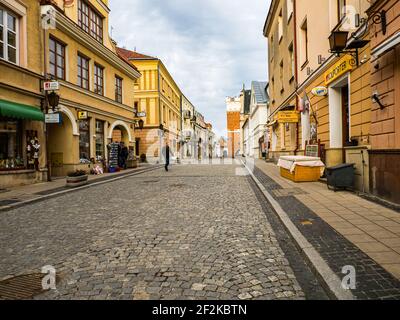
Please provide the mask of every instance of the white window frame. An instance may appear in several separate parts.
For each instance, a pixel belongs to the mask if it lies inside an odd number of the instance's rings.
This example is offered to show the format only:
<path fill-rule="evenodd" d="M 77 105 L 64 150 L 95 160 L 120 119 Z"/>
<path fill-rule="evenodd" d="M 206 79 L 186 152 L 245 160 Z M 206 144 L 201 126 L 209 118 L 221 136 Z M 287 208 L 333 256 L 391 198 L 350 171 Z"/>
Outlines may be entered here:
<path fill-rule="evenodd" d="M 0 10 L 4 11 L 2 12 L 3 17 L 3 45 L 2 43 L 4 57 L 0 59 L 16 65 L 19 65 L 19 43 L 20 39 L 19 24 L 19 16 L 18 16 L 7 8 L 0 6 Z M 9 15 L 15 18 L 16 20 L 15 32 L 16 36 L 16 46 L 14 47 L 10 45 L 10 47 L 11 47 L 15 48 L 16 52 L 16 61 L 14 62 L 9 60 L 8 53 L 8 15 Z"/>

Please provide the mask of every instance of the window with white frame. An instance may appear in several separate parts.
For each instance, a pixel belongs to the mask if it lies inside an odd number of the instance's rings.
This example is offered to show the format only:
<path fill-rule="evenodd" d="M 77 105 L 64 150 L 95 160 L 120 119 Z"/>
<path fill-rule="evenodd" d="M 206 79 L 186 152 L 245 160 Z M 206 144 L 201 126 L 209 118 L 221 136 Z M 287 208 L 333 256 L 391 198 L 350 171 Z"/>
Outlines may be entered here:
<path fill-rule="evenodd" d="M 1 59 L 17 64 L 18 62 L 18 43 L 19 39 L 18 28 L 18 18 L 12 13 L 0 7 L 0 59 Z"/>

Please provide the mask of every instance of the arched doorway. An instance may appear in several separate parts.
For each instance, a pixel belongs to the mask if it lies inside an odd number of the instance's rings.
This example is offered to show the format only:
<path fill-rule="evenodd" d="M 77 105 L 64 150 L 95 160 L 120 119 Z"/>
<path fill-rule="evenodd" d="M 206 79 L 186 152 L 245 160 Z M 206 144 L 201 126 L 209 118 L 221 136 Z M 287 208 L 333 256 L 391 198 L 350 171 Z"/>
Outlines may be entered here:
<path fill-rule="evenodd" d="M 112 139 L 111 137 L 112 142 L 120 143 L 124 143 L 127 146 L 129 146 L 129 142 L 130 142 L 128 133 L 126 129 L 122 126 L 119 126 L 119 125 L 115 127 L 112 132 Z"/>
<path fill-rule="evenodd" d="M 71 121 L 67 115 L 61 112 L 60 113 L 60 124 L 47 124 L 48 136 L 48 151 L 51 170 L 51 176 L 56 177 L 61 177 L 67 175 L 68 167 L 74 165 L 74 154 L 73 150 L 77 147 L 74 143 L 76 139 L 73 133 L 74 130 Z"/>

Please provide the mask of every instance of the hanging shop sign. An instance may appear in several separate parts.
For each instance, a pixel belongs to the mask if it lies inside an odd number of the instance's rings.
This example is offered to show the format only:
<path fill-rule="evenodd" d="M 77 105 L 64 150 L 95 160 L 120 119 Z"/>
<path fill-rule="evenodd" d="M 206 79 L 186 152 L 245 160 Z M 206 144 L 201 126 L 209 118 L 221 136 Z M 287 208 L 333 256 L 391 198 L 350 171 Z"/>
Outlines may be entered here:
<path fill-rule="evenodd" d="M 297 111 L 282 111 L 277 113 L 277 121 L 280 123 L 298 123 L 299 121 L 299 115 Z"/>
<path fill-rule="evenodd" d="M 44 91 L 54 91 L 59 90 L 59 82 L 57 81 L 47 81 L 45 82 L 44 83 Z"/>
<path fill-rule="evenodd" d="M 352 63 L 353 59 L 350 55 L 346 55 L 341 59 L 334 65 L 324 74 L 325 84 L 328 85 L 337 79 L 344 74 L 352 70 L 353 69 L 353 65 Z"/>
<path fill-rule="evenodd" d="M 318 86 L 320 87 L 316 87 L 311 90 L 312 94 L 315 96 L 320 96 L 318 97 L 326 96 L 328 93 L 328 89 L 324 86 Z"/>
<path fill-rule="evenodd" d="M 61 118 L 59 113 L 53 113 L 51 114 L 46 114 L 45 117 L 45 123 L 52 124 L 60 124 L 61 122 Z"/>
<path fill-rule="evenodd" d="M 78 120 L 87 120 L 88 118 L 88 112 L 86 111 L 78 111 Z"/>

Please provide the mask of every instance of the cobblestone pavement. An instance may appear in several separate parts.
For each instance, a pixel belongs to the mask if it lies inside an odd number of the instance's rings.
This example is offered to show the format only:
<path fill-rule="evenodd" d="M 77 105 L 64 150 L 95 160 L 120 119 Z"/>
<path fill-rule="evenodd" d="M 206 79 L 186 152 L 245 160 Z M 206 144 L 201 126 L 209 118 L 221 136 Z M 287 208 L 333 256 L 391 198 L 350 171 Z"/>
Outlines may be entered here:
<path fill-rule="evenodd" d="M 56 290 L 40 295 L 36 299 L 305 299 L 310 286 L 303 285 L 308 281 L 313 283 L 314 298 L 319 298 L 314 292 L 320 292 L 321 299 L 326 297 L 307 268 L 294 251 L 289 260 L 281 247 L 283 238 L 275 233 L 273 226 L 277 222 L 270 222 L 264 214 L 273 214 L 268 207 L 262 207 L 249 178 L 235 175 L 238 168 L 234 165 L 192 166 L 174 166 L 169 173 L 159 170 L 120 180 L 0 213 L 0 279 L 15 275 L 39 272 L 42 266 L 54 265 L 61 279 Z"/>

